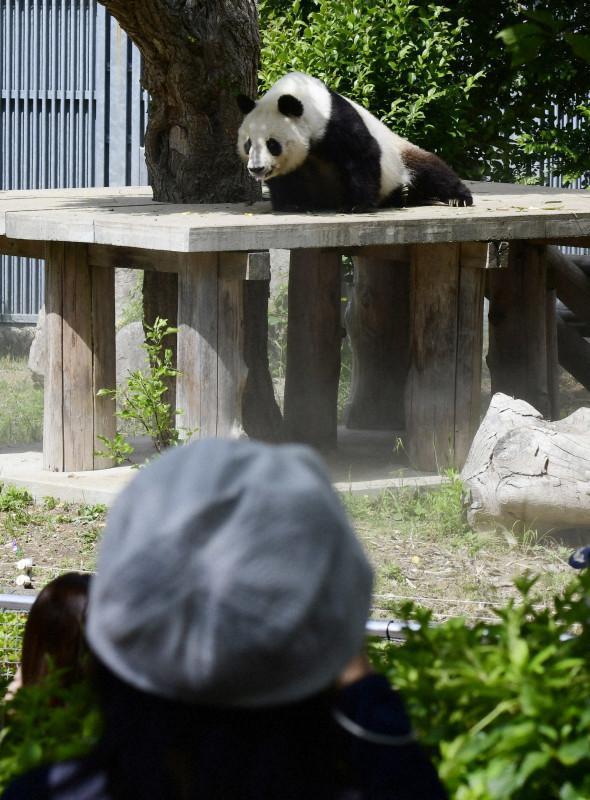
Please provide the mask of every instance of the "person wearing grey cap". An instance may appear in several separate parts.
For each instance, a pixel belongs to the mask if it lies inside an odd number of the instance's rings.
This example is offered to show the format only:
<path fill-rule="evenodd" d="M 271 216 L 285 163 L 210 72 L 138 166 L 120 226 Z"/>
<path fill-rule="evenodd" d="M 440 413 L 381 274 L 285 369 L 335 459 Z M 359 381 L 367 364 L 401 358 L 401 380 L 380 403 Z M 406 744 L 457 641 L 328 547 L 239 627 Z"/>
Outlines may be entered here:
<path fill-rule="evenodd" d="M 7 800 L 313 800 L 442 800 L 446 795 L 429 760 L 414 739 L 402 702 L 383 677 L 373 674 L 363 653 L 364 627 L 370 609 L 372 571 L 318 457 L 308 448 L 290 445 L 272 446 L 254 442 L 209 440 L 176 448 L 142 470 L 116 501 L 108 520 L 89 599 L 87 639 L 96 660 L 96 679 L 104 717 L 104 737 L 90 757 L 42 768 L 15 781 L 2 796 Z"/>

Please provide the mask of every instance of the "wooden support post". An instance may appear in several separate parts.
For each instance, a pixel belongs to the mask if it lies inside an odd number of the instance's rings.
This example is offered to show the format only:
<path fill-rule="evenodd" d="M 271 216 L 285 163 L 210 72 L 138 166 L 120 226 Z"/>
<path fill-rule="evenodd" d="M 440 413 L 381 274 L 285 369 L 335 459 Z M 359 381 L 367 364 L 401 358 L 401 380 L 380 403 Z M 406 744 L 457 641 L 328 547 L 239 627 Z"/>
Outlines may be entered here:
<path fill-rule="evenodd" d="M 352 375 L 350 395 L 345 412 L 346 427 L 354 429 L 398 430 L 405 428 L 404 395 L 408 364 L 409 328 L 409 299 L 410 255 L 409 248 L 401 246 L 392 250 L 387 257 L 354 256 L 354 280 L 351 300 L 346 312 L 346 327 L 352 350 Z"/>
<path fill-rule="evenodd" d="M 342 332 L 340 317 L 340 256 L 336 253 L 310 249 L 291 251 L 289 278 L 287 361 L 284 410 L 285 435 L 288 439 L 307 443 L 320 447 L 336 446 L 337 439 L 337 404 Z"/>
<path fill-rule="evenodd" d="M 527 401 L 537 409 L 546 418 L 551 418 L 553 412 L 549 379 L 547 309 L 547 270 L 544 247 L 532 246 L 523 241 L 510 242 L 509 265 L 507 270 L 490 271 L 488 278 L 489 306 L 489 349 L 487 361 L 490 370 L 492 395 L 499 392 Z"/>
<path fill-rule="evenodd" d="M 242 432 L 242 399 L 247 371 L 243 356 L 244 348 L 243 284 L 246 271 L 246 253 L 237 264 L 235 257 L 229 258 L 222 254 L 212 253 L 198 254 L 182 256 L 178 298 L 178 367 L 181 373 L 177 379 L 178 405 L 182 412 L 178 419 L 179 426 L 201 437 L 239 436 Z"/>
<path fill-rule="evenodd" d="M 461 268 L 461 246 L 453 244 L 414 245 L 412 262 L 410 294 L 410 363 L 406 394 L 406 415 L 407 449 L 410 461 L 417 469 L 435 471 L 451 465 L 459 467 L 462 463 L 479 420 L 484 271 Z"/>
<path fill-rule="evenodd" d="M 45 388 L 44 419 L 44 468 L 53 471 L 89 470 L 111 464 L 94 456 L 99 434 L 111 438 L 115 435 L 114 401 L 95 397 L 98 389 L 115 387 L 115 343 L 114 278 L 112 270 L 95 270 L 88 267 L 86 246 L 81 244 L 48 243 L 46 250 L 46 305 L 48 361 Z"/>
<path fill-rule="evenodd" d="M 247 377 L 243 399 L 243 421 L 244 429 L 248 436 L 266 441 L 280 441 L 283 437 L 283 422 L 281 412 L 275 398 L 268 357 L 268 300 L 270 292 L 270 280 L 247 280 L 244 284 L 245 327 L 244 334 L 244 356 L 247 368 Z"/>

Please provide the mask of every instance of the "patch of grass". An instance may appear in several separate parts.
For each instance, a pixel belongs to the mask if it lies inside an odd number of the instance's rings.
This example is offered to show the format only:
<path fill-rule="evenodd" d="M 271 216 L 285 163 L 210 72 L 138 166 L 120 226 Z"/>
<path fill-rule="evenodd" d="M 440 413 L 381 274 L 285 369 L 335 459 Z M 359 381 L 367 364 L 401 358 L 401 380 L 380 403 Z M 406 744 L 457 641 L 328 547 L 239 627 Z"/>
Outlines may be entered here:
<path fill-rule="evenodd" d="M 26 489 L 13 486 L 5 486 L 0 484 L 1 488 L 0 493 L 0 511 L 16 512 L 21 511 L 33 503 L 33 499 L 31 495 Z"/>
<path fill-rule="evenodd" d="M 0 408 L 0 445 L 12 445 L 40 441 L 42 437 L 43 415 L 43 388 L 34 385 L 25 360 L 13 360 L 5 357 L 0 360 L 0 394 L 2 401 Z"/>

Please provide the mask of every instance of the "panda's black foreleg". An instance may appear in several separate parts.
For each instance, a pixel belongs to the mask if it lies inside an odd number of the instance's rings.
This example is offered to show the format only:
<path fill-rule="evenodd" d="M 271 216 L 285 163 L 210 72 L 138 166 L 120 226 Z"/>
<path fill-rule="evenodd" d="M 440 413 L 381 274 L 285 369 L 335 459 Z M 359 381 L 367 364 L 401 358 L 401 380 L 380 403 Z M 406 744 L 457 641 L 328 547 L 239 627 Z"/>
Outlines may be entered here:
<path fill-rule="evenodd" d="M 379 201 L 380 174 L 374 169 L 374 164 L 364 165 L 365 169 L 359 168 L 357 164 L 345 168 L 343 175 L 344 190 L 343 195 L 343 211 L 351 213 L 359 213 L 377 208 Z"/>

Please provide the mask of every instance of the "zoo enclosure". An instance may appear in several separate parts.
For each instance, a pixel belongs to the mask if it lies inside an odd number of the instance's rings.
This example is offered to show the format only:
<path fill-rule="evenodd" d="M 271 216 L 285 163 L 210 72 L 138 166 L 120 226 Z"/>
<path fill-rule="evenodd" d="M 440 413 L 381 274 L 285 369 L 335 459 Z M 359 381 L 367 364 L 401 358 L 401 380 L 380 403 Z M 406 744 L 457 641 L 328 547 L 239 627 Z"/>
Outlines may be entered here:
<path fill-rule="evenodd" d="M 143 153 L 143 137 L 147 115 L 147 95 L 140 88 L 141 57 L 129 38 L 96 0 L 0 0 L 0 190 L 115 186 L 148 184 Z M 21 323 L 35 322 L 43 297 L 44 285 L 42 261 L 0 255 L 0 322 Z"/>

